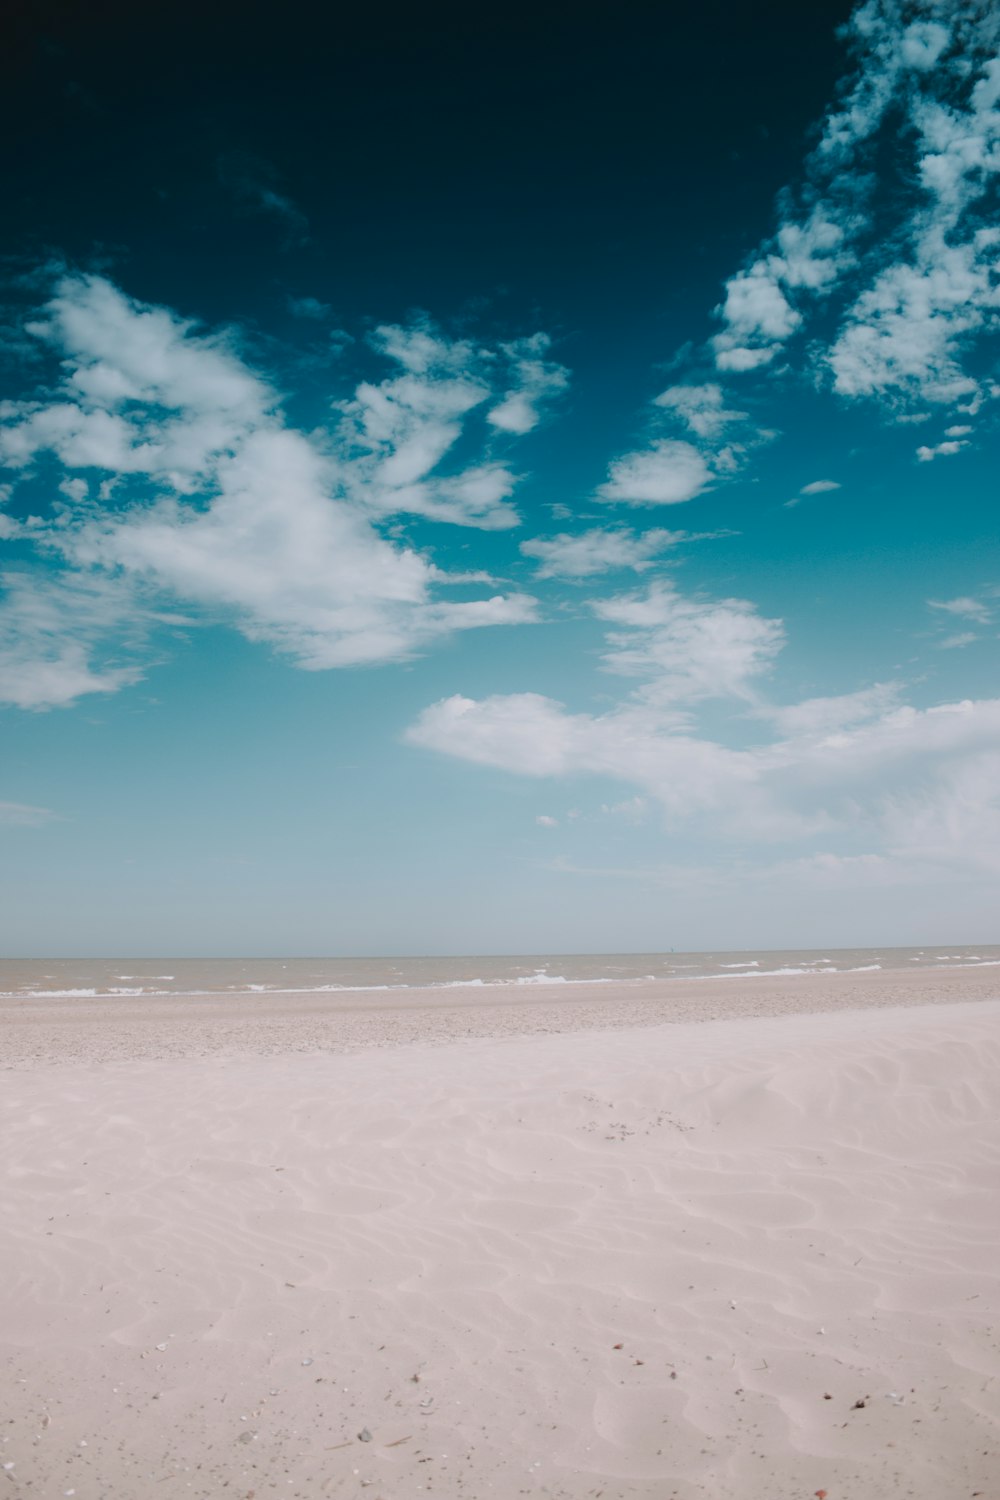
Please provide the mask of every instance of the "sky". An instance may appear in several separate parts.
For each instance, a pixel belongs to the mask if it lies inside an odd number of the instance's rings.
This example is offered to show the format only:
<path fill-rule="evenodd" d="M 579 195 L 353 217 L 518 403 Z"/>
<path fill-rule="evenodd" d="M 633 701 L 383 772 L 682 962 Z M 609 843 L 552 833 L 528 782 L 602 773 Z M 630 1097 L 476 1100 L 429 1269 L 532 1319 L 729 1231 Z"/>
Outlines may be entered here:
<path fill-rule="evenodd" d="M 0 370 L 0 953 L 12 956 L 620 952 L 996 942 L 1000 894 L 1000 568 L 997 515 L 1000 275 L 1000 15 L 979 0 L 696 5 L 323 8 L 31 5 L 14 14 L 2 96 L 5 160 Z"/>

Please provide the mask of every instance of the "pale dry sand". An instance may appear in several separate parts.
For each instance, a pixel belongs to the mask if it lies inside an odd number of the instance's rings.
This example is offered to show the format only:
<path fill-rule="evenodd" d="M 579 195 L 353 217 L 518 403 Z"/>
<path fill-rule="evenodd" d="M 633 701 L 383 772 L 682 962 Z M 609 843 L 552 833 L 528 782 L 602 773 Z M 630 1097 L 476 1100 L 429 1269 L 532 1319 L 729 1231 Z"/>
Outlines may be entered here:
<path fill-rule="evenodd" d="M 373 1010 L 369 997 L 255 997 L 240 1022 L 240 1001 L 8 1005 L 4 1017 L 2 1246 L 0 1496 L 127 1500 L 155 1497 L 507 1497 L 779 1500 L 998 1497 L 999 1342 L 1000 970 L 946 973 L 713 982 L 636 993 L 426 994 Z"/>

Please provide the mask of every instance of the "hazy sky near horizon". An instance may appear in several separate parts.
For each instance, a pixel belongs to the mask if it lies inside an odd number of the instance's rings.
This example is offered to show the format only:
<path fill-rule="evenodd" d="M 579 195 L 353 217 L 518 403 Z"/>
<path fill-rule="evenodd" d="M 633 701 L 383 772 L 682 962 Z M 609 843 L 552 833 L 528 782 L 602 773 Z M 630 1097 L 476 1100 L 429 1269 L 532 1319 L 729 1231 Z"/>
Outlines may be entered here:
<path fill-rule="evenodd" d="M 643 950 L 992 941 L 1000 908 L 1000 564 L 998 560 L 1000 17 L 986 1 L 666 5 L 383 8 L 369 15 L 319 7 L 36 7 L 15 24 L 2 107 L 8 141 L 0 431 L 0 953 L 13 954 L 320 954 Z"/>

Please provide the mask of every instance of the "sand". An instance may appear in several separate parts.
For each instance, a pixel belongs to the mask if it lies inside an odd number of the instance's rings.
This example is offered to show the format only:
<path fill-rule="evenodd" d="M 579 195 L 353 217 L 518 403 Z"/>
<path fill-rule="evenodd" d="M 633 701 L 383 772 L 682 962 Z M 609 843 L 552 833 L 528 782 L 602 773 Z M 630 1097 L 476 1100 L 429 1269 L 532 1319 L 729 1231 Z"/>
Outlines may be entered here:
<path fill-rule="evenodd" d="M 261 997 L 237 1001 L 7 1005 L 4 1026 L 0 1482 L 0 1496 L 127 1500 L 155 1497 L 499 1497 L 787 1500 L 1000 1497 L 1000 1257 L 997 1252 L 1000 1169 L 1000 970 L 661 985 L 659 995 L 423 993 L 377 1010 L 355 997 Z"/>

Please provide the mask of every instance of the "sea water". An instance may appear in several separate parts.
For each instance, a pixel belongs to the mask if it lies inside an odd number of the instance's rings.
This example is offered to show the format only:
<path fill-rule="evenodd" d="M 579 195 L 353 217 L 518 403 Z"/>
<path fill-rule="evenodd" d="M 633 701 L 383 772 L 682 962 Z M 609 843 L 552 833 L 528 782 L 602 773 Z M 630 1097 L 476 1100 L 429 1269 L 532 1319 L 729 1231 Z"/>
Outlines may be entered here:
<path fill-rule="evenodd" d="M 472 988 L 519 986 L 545 987 L 571 983 L 642 985 L 667 980 L 764 978 L 785 975 L 820 975 L 827 972 L 893 970 L 1000 965 L 1000 946 L 949 947 L 689 952 L 626 954 L 560 954 L 417 957 L 89 959 L 0 960 L 0 998 L 147 996 L 240 993 L 281 993 L 408 990 L 437 986 Z"/>

